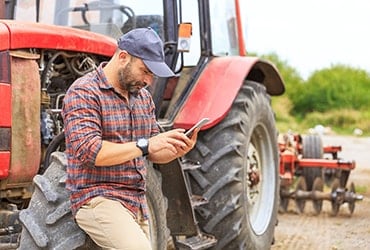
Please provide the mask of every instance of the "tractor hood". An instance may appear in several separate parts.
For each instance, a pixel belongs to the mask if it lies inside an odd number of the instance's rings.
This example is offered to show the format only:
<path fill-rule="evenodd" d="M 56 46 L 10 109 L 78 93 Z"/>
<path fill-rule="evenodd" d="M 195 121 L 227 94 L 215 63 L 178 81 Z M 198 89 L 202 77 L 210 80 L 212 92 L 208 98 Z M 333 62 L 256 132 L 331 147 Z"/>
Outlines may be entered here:
<path fill-rule="evenodd" d="M 28 48 L 34 48 L 53 49 L 75 51 L 90 53 L 107 56 L 112 56 L 117 46 L 114 39 L 100 34 L 78 29 L 68 27 L 28 22 L 24 22 L 8 20 L 0 20 L 0 35 L 1 39 L 0 50 L 10 50 Z"/>

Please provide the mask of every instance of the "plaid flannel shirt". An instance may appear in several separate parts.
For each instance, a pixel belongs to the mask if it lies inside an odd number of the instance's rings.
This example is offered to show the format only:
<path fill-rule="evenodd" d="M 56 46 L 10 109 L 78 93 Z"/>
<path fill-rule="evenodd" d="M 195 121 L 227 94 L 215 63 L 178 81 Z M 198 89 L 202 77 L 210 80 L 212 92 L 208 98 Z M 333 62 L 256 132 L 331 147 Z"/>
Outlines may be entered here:
<path fill-rule="evenodd" d="M 102 140 L 119 143 L 135 141 L 141 138 L 147 138 L 160 132 L 156 121 L 154 104 L 150 94 L 146 89 L 142 89 L 137 96 L 131 95 L 129 102 L 118 93 L 107 80 L 102 69 L 105 64 L 101 64 L 98 69 L 76 80 L 69 89 L 64 99 L 62 114 L 65 123 L 66 151 L 68 161 L 66 186 L 70 191 L 71 210 L 74 215 L 81 206 L 96 196 L 102 196 L 120 201 L 124 206 L 136 215 L 141 208 L 144 218 L 148 218 L 148 210 L 145 195 L 146 187 L 145 183 L 146 173 L 144 158 L 140 157 L 118 165 L 103 167 L 96 167 L 94 163 L 97 155 L 102 145 Z"/>

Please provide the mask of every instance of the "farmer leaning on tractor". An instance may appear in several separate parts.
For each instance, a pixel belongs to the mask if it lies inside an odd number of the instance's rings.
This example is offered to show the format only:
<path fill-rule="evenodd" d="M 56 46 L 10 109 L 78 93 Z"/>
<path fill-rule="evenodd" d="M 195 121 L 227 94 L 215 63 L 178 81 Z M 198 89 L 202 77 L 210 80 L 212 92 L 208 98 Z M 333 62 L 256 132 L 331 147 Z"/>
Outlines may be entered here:
<path fill-rule="evenodd" d="M 145 87 L 152 82 L 155 76 L 162 77 L 169 77 L 174 75 L 164 61 L 163 45 L 158 35 L 150 28 L 138 28 L 127 33 L 118 39 L 118 48 L 109 62 L 104 62 L 94 71 L 76 80 L 67 93 L 64 99 L 63 117 L 65 124 L 66 143 L 68 162 L 67 173 L 68 171 L 67 187 L 71 192 L 70 200 L 72 212 L 78 224 L 97 244 L 105 249 L 151 249 L 149 235 L 148 210 L 145 194 L 146 186 L 146 176 L 145 157 L 156 163 L 165 163 L 182 156 L 194 147 L 197 137 L 197 130 L 190 139 L 185 135 L 183 129 L 174 129 L 160 134 L 155 115 L 155 108 L 150 94 Z"/>

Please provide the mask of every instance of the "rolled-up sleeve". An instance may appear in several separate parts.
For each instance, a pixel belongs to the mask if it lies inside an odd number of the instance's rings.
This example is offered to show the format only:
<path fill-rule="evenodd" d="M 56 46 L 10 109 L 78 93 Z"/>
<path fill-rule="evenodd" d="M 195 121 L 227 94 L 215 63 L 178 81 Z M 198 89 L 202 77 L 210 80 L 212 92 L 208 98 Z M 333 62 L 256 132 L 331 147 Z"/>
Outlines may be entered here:
<path fill-rule="evenodd" d="M 82 88 L 79 84 L 75 87 L 71 87 L 68 92 L 64 100 L 64 105 L 62 113 L 65 127 L 65 131 L 67 143 L 70 145 L 68 153 L 74 155 L 75 160 L 79 161 L 79 165 L 90 166 L 94 166 L 96 157 L 102 146 L 101 123 L 99 100 L 90 89 Z"/>

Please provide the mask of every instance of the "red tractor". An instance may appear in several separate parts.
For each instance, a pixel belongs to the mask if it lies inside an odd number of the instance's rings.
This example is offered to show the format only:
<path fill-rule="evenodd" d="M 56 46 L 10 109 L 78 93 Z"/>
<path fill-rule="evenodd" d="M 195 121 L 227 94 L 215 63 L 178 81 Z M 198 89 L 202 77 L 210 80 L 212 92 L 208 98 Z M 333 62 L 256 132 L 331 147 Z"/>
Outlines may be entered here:
<path fill-rule="evenodd" d="M 195 148 L 184 157 L 164 165 L 147 164 L 148 172 L 147 196 L 150 210 L 151 237 L 153 249 L 269 249 L 273 239 L 279 200 L 279 153 L 274 115 L 269 97 L 284 93 L 283 81 L 273 65 L 258 58 L 246 56 L 243 25 L 246 8 L 241 8 L 239 1 L 179 0 L 131 0 L 80 1 L 76 0 L 20 1 L 10 0 L 0 2 L 0 110 L 0 197 L 1 201 L 0 248 L 39 249 L 95 249 L 95 245 L 76 225 L 70 212 L 69 194 L 65 188 L 66 164 L 64 149 L 63 121 L 60 115 L 64 94 L 75 79 L 96 68 L 99 63 L 109 58 L 116 49 L 116 38 L 134 27 L 151 27 L 163 38 L 167 63 L 177 75 L 169 79 L 157 79 L 150 89 L 157 109 L 157 118 L 163 130 L 180 127 L 188 129 L 203 117 L 210 118 L 209 123 L 202 128 Z"/>

